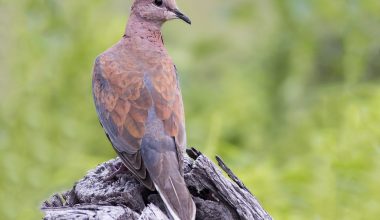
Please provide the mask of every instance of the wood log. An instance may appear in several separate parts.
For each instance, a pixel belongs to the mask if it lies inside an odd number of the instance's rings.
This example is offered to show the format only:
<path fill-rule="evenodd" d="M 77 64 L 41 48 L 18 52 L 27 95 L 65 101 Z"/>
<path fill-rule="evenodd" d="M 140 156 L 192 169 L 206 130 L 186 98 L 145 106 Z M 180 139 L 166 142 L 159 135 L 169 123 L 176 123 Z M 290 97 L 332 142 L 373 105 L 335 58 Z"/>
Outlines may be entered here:
<path fill-rule="evenodd" d="M 130 172 L 126 171 L 113 176 L 111 174 L 123 166 L 120 159 L 116 158 L 99 165 L 94 169 L 89 171 L 85 177 L 74 184 L 72 189 L 63 193 L 53 195 L 52 197 L 42 203 L 41 209 L 45 214 L 45 220 L 72 219 L 88 219 L 93 220 L 97 219 L 114 220 L 124 219 L 139 220 L 169 220 L 164 204 L 156 191 L 152 192 L 147 189 L 136 180 Z M 231 179 L 226 178 L 218 167 L 209 159 L 197 150 L 193 148 L 187 150 L 187 154 L 184 167 L 186 183 L 192 195 L 197 208 L 196 219 L 219 220 L 241 219 L 254 220 L 269 220 L 273 218 L 264 210 L 258 201 L 239 179 L 227 166 L 219 157 L 216 158 L 220 167 L 224 170 Z"/>

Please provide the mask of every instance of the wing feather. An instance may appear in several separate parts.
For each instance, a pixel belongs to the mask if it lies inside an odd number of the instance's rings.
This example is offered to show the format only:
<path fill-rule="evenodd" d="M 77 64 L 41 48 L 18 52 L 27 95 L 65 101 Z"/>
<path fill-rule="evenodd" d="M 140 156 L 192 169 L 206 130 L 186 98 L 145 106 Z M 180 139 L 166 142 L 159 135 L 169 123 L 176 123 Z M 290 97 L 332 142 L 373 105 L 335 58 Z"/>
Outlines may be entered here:
<path fill-rule="evenodd" d="M 184 153 L 186 149 L 186 142 L 185 123 L 183 102 L 179 85 L 179 81 L 176 67 L 170 62 L 168 63 L 164 63 L 165 68 L 160 68 L 162 72 L 158 75 L 157 73 L 153 75 L 154 92 L 152 94 L 154 101 L 155 110 L 157 115 L 163 122 L 165 131 L 169 136 L 173 137 L 176 145 L 177 155 L 178 162 L 181 175 L 183 175 L 183 167 Z"/>
<path fill-rule="evenodd" d="M 98 57 L 95 63 L 93 79 L 93 94 L 98 115 L 101 123 L 115 150 L 118 154 L 127 168 L 148 188 L 153 190 L 154 186 L 142 160 L 140 151 L 141 141 L 145 132 L 145 123 L 147 119 L 148 110 L 152 105 L 152 99 L 144 84 L 143 79 L 140 75 L 134 73 L 130 74 L 124 68 L 120 68 L 117 63 L 104 57 Z"/>

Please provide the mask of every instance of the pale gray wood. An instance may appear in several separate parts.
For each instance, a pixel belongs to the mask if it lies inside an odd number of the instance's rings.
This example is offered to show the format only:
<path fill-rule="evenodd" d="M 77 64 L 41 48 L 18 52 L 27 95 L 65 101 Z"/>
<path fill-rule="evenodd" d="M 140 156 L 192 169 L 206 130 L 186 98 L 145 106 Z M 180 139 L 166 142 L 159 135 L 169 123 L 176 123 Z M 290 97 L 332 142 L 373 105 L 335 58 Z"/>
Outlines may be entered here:
<path fill-rule="evenodd" d="M 156 206 L 152 204 L 149 204 L 143 211 L 138 220 L 169 220 L 167 216 Z"/>
<path fill-rule="evenodd" d="M 167 220 L 166 209 L 159 195 L 155 192 L 151 192 L 144 187 L 127 171 L 111 176 L 122 164 L 120 159 L 117 158 L 99 165 L 94 169 L 89 171 L 85 177 L 77 182 L 72 189 L 61 194 L 56 194 L 42 204 L 42 209 L 45 213 L 45 220 L 58 219 L 108 219 L 112 220 L 120 219 L 143 220 L 158 219 Z M 226 178 L 215 164 L 194 148 L 187 151 L 189 156 L 185 157 L 184 171 L 186 183 L 192 195 L 197 208 L 196 219 L 219 220 L 238 219 L 261 220 L 271 220 L 270 216 L 262 207 L 258 201 L 252 194 L 224 163 L 218 156 L 217 159 L 218 163 L 232 180 Z"/>
<path fill-rule="evenodd" d="M 125 219 L 132 220 L 136 220 L 139 218 L 139 214 L 133 211 L 126 207 L 114 206 L 85 205 L 78 205 L 80 206 L 68 207 L 47 208 L 43 210 L 46 213 L 45 220 L 67 220 L 71 219 L 80 220 L 96 220 L 100 219 L 105 220 Z"/>

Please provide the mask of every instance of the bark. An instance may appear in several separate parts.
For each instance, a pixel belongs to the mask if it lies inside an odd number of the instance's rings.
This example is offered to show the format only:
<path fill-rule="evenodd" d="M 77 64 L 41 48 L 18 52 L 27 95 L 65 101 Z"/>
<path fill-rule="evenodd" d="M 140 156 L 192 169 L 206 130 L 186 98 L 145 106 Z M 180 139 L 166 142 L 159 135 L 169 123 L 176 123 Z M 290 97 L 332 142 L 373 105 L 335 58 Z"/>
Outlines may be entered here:
<path fill-rule="evenodd" d="M 77 182 L 72 189 L 63 193 L 54 195 L 42 204 L 42 210 L 45 214 L 45 220 L 60 219 L 94 219 L 117 220 L 121 219 L 142 220 L 169 220 L 164 204 L 157 192 L 151 192 L 134 179 L 133 175 L 127 171 L 115 175 L 111 175 L 122 166 L 121 159 L 117 158 L 104 163 L 89 171 L 85 177 Z M 185 181 L 192 195 L 197 208 L 196 219 L 219 220 L 235 219 L 264 220 L 269 220 L 273 218 L 264 210 L 258 201 L 252 194 L 224 163 L 219 157 L 216 158 L 220 167 L 224 170 L 231 179 L 226 178 L 213 162 L 194 148 L 187 150 L 188 155 L 185 159 L 184 169 L 185 173 Z"/>

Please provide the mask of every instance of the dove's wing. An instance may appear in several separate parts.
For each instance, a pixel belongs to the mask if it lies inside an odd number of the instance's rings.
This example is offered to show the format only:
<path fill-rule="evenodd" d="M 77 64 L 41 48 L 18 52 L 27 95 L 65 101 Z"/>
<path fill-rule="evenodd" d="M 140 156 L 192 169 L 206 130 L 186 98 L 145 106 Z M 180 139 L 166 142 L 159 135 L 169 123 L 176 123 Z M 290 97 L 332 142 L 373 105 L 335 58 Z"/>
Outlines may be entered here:
<path fill-rule="evenodd" d="M 147 118 L 149 109 L 152 105 L 152 98 L 148 90 L 144 85 L 143 74 L 137 72 L 133 61 L 126 60 L 122 62 L 118 62 L 119 55 L 117 55 L 111 53 L 106 56 L 101 56 L 96 59 L 93 76 L 93 94 L 98 115 L 101 123 L 114 148 L 127 168 L 149 189 L 154 190 L 154 186 L 142 160 L 140 151 L 141 141 L 145 133 L 145 125 Z"/>
<path fill-rule="evenodd" d="M 155 108 L 156 116 L 163 121 L 164 129 L 167 135 L 173 138 L 175 142 L 177 155 L 178 155 L 179 169 L 183 176 L 183 154 L 186 148 L 186 140 L 185 123 L 183 103 L 178 81 L 177 70 L 169 58 L 160 62 L 152 66 L 154 67 L 151 75 L 153 87 L 152 92 L 153 104 Z"/>
<path fill-rule="evenodd" d="M 156 62 L 152 61 L 146 71 L 150 73 L 150 83 L 148 85 L 152 95 L 155 115 L 154 119 L 159 121 L 164 132 L 160 132 L 153 136 L 148 135 L 142 139 L 142 157 L 156 188 L 164 202 L 173 219 L 182 219 L 186 220 L 195 219 L 195 214 L 196 208 L 183 177 L 183 155 L 185 147 L 185 126 L 182 99 L 178 82 L 175 68 L 170 58 L 165 59 L 161 59 Z"/>

